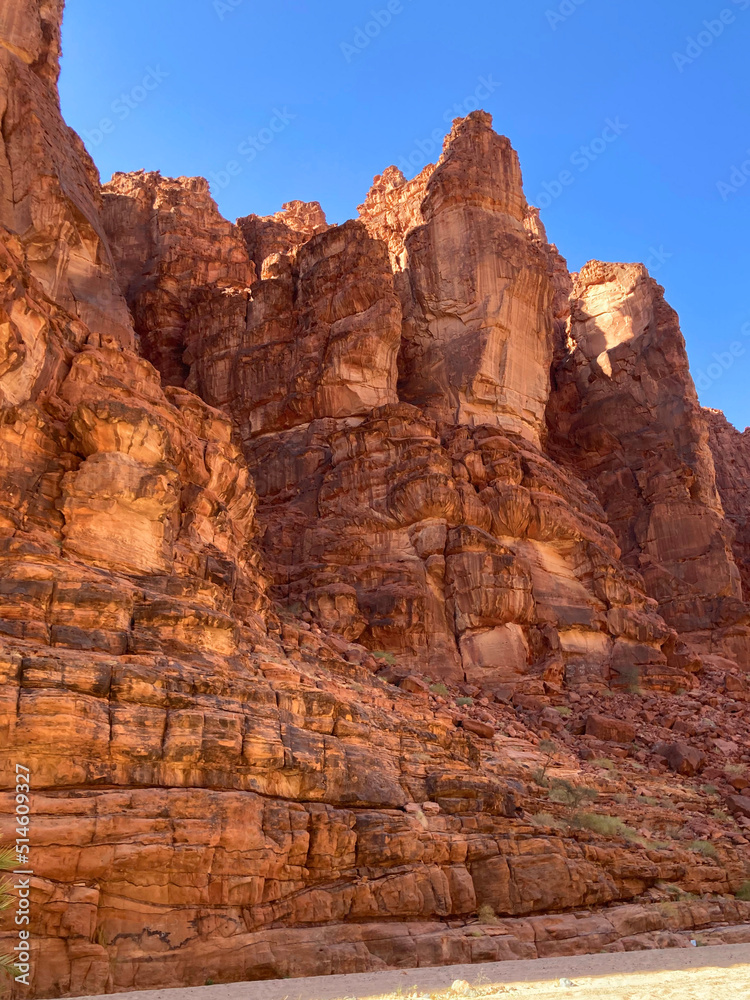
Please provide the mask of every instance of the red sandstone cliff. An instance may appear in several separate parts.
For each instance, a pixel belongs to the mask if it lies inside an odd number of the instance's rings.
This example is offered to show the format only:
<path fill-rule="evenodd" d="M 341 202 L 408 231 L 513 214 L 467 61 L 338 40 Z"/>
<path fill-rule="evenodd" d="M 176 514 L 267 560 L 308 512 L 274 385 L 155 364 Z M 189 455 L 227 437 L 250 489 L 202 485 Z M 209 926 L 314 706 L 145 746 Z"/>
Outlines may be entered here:
<path fill-rule="evenodd" d="M 61 121 L 55 88 L 62 3 L 14 0 L 0 12 L 0 226 L 0 781 L 1 837 L 12 841 L 12 767 L 21 757 L 33 772 L 33 996 L 44 997 L 223 981 L 674 944 L 707 928 L 707 940 L 750 940 L 750 906 L 731 897 L 750 876 L 750 766 L 747 627 L 737 565 L 744 574 L 745 464 L 732 430 L 697 405 L 677 320 L 641 266 L 589 264 L 574 282 L 525 197 L 516 154 L 482 111 L 454 124 L 439 163 L 408 183 L 392 167 L 377 178 L 355 221 L 329 228 L 319 205 L 291 202 L 275 216 L 222 220 L 203 180 L 119 173 L 103 189 L 81 142 Z M 701 901 L 668 903 L 685 890 Z M 498 916 L 479 924 L 482 905 Z M 0 942 L 13 937 L 5 915 Z"/>

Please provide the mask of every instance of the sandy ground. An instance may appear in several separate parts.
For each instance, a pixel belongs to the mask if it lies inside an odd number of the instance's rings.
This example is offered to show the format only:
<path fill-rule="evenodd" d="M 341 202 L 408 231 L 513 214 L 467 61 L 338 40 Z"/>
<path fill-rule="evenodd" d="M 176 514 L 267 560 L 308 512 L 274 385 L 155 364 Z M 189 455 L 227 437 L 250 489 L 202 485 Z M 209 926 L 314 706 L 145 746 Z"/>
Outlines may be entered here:
<path fill-rule="evenodd" d="M 315 978 L 261 982 L 119 994 L 125 1000 L 364 1000 L 369 997 L 384 1000 L 491 1000 L 496 997 L 532 998 L 536 1000 L 561 1000 L 564 996 L 595 1000 L 750 1000 L 750 944 L 700 948 L 659 950 L 518 962 L 509 962 Z"/>

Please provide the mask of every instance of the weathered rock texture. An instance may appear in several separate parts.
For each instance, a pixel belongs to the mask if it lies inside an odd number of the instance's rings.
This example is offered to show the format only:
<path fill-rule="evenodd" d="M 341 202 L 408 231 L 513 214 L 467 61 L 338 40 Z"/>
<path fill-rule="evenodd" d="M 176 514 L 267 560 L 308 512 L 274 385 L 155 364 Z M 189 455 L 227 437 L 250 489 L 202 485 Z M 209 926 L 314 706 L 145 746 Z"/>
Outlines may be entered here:
<path fill-rule="evenodd" d="M 277 254 L 288 253 L 309 241 L 312 237 L 329 229 L 324 213 L 319 203 L 308 203 L 294 201 L 284 205 L 282 211 L 268 217 L 253 215 L 238 219 L 237 224 L 245 240 L 249 256 L 254 263 L 258 276 L 263 276 L 263 266 L 266 260 Z"/>
<path fill-rule="evenodd" d="M 709 442 L 716 472 L 716 482 L 726 516 L 734 532 L 732 544 L 735 560 L 741 576 L 743 593 L 750 596 L 750 430 L 746 428 L 742 434 L 728 422 L 721 411 L 704 408 L 702 412 L 709 430 Z"/>
<path fill-rule="evenodd" d="M 716 484 L 706 421 L 697 400 L 677 316 L 664 300 L 663 291 L 641 266 L 590 262 L 576 278 L 571 301 L 569 348 L 555 369 L 555 388 L 548 407 L 551 454 L 578 473 L 598 495 L 622 550 L 623 562 L 642 573 L 648 593 L 658 601 L 661 614 L 679 632 L 692 634 L 693 641 L 707 652 L 724 650 L 748 663 L 750 641 L 739 573 L 731 549 L 731 529 L 727 524 Z"/>
<path fill-rule="evenodd" d="M 160 372 L 165 385 L 184 386 L 189 369 L 183 358 L 187 347 L 187 328 L 193 312 L 196 293 L 206 286 L 228 291 L 245 289 L 255 281 L 256 268 L 249 256 L 239 228 L 225 221 L 219 214 L 204 178 L 162 178 L 160 174 L 141 172 L 134 174 L 116 174 L 103 188 L 103 223 L 107 231 L 128 234 L 126 239 L 112 243 L 121 290 L 131 310 L 143 354 Z"/>
<path fill-rule="evenodd" d="M 590 264 L 575 283 L 524 196 L 516 154 L 482 111 L 455 123 L 440 162 L 409 183 L 392 167 L 378 178 L 356 221 L 329 228 L 318 204 L 289 203 L 277 216 L 224 221 L 202 180 L 119 173 L 101 191 L 94 166 L 60 117 L 55 88 L 62 3 L 12 0 L 1 11 L 0 227 L 0 839 L 14 841 L 14 763 L 32 771 L 32 989 L 14 988 L 17 996 L 59 996 L 222 981 L 676 944 L 703 927 L 707 940 L 747 940 L 750 913 L 732 897 L 750 877 L 750 761 L 747 627 L 732 543 L 744 561 L 744 459 L 729 465 L 731 431 L 709 416 L 725 514 L 676 319 L 640 266 Z M 12 910 L 0 921 L 0 943 L 13 940 Z M 685 890 L 703 898 L 681 906 L 661 906 Z"/>

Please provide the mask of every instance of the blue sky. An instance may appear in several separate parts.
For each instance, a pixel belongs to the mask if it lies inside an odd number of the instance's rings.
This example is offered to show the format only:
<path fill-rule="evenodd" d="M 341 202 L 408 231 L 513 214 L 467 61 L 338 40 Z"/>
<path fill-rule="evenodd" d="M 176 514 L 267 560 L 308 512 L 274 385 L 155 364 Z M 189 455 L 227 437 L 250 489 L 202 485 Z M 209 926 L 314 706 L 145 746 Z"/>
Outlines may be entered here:
<path fill-rule="evenodd" d="M 478 0 L 463 5 L 440 0 L 133 0 L 67 0 L 60 98 L 66 119 L 83 136 L 105 180 L 116 170 L 159 169 L 164 175 L 207 175 L 223 215 L 269 214 L 291 199 L 319 200 L 333 223 L 354 216 L 375 175 L 393 162 L 414 173 L 437 156 L 434 140 L 456 115 L 481 105 L 494 115 L 496 129 L 508 135 L 521 156 L 527 199 L 542 206 L 548 233 L 575 270 L 590 258 L 648 262 L 680 317 L 702 403 L 723 409 L 740 430 L 750 423 L 750 117 L 750 0 Z"/>

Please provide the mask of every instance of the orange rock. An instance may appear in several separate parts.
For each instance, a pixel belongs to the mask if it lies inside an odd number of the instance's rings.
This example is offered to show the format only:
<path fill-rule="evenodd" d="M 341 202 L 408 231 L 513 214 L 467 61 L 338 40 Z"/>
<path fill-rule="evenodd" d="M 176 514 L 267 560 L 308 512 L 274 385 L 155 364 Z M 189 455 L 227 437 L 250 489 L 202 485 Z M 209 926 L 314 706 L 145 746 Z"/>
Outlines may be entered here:
<path fill-rule="evenodd" d="M 635 726 L 627 722 L 592 713 L 587 716 L 586 723 L 586 734 L 608 742 L 624 744 L 629 744 L 633 742 L 636 736 L 636 730 Z"/>

